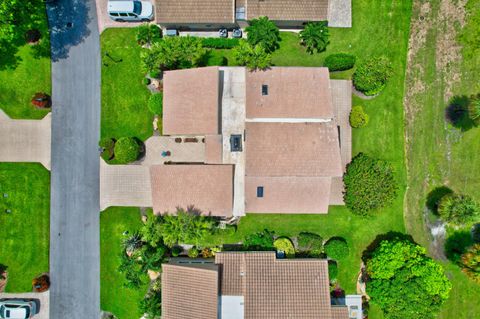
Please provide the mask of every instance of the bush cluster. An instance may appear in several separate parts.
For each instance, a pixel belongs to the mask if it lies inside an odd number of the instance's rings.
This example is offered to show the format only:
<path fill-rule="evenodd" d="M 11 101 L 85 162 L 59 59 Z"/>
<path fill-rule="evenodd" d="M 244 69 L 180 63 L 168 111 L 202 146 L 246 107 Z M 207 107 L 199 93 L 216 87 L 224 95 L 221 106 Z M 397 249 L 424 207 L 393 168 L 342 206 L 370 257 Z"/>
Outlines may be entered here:
<path fill-rule="evenodd" d="M 267 53 L 270 53 L 274 51 L 279 48 L 280 37 L 280 33 L 278 27 L 270 20 L 266 17 L 261 17 L 249 21 L 249 26 L 245 30 L 247 33 L 247 40 L 249 44 L 253 47 L 260 45 L 264 48 Z"/>
<path fill-rule="evenodd" d="M 441 218 L 443 220 L 454 225 L 463 225 L 478 220 L 480 217 L 480 205 L 474 200 L 470 196 L 452 193 L 449 193 L 442 197 L 439 202 L 437 211 Z"/>
<path fill-rule="evenodd" d="M 237 65 L 246 66 L 250 70 L 265 70 L 271 66 L 271 54 L 267 52 L 263 45 L 259 44 L 253 45 L 244 40 L 242 40 L 239 45 L 232 50 L 233 59 Z"/>
<path fill-rule="evenodd" d="M 113 160 L 114 156 L 115 139 L 111 138 L 102 138 L 99 142 L 99 147 L 102 149 L 101 156 L 105 161 Z"/>
<path fill-rule="evenodd" d="M 160 40 L 161 40 L 162 36 L 162 31 L 158 25 L 154 24 L 143 24 L 139 26 L 138 25 L 137 30 L 136 39 L 138 44 L 141 45 L 151 44 Z"/>
<path fill-rule="evenodd" d="M 199 256 L 199 252 L 197 248 L 195 247 L 193 247 L 189 249 L 187 253 L 188 257 L 193 258 L 197 258 Z"/>
<path fill-rule="evenodd" d="M 202 43 L 203 47 L 207 48 L 216 49 L 231 49 L 238 45 L 239 43 L 239 39 L 235 38 L 202 38 Z"/>
<path fill-rule="evenodd" d="M 115 143 L 114 152 L 116 160 L 120 164 L 126 164 L 137 160 L 140 154 L 141 147 L 136 139 L 132 137 L 122 137 Z"/>
<path fill-rule="evenodd" d="M 384 57 L 373 57 L 364 61 L 358 66 L 353 75 L 353 83 L 356 89 L 364 93 L 365 95 L 370 96 L 376 95 L 382 91 L 386 85 L 393 72 L 393 69 L 391 63 L 388 58 Z"/>
<path fill-rule="evenodd" d="M 333 237 L 327 241 L 324 247 L 326 253 L 328 257 L 336 260 L 344 258 L 349 255 L 349 248 L 347 243 L 346 240 L 340 237 Z"/>
<path fill-rule="evenodd" d="M 301 252 L 305 252 L 312 257 L 320 257 L 323 251 L 323 238 L 319 235 L 314 233 L 308 232 L 302 232 L 297 236 L 298 248 Z"/>
<path fill-rule="evenodd" d="M 354 213 L 361 215 L 366 215 L 371 211 L 391 204 L 397 195 L 398 186 L 394 176 L 393 167 L 388 163 L 384 161 L 372 158 L 362 153 L 360 153 L 352 159 L 351 163 L 347 165 L 347 170 L 343 178 L 345 186 L 344 200 L 347 207 Z"/>
<path fill-rule="evenodd" d="M 354 67 L 356 59 L 357 58 L 353 55 L 344 53 L 340 53 L 336 54 L 333 54 L 326 57 L 323 65 L 329 69 L 329 71 L 341 71 L 348 70 Z"/>
<path fill-rule="evenodd" d="M 280 237 L 275 240 L 273 244 L 277 251 L 279 251 L 284 252 L 286 257 L 289 258 L 294 258 L 295 256 L 295 249 L 293 244 L 291 240 L 287 237 Z"/>
<path fill-rule="evenodd" d="M 349 120 L 351 127 L 355 128 L 359 128 L 363 127 L 367 125 L 369 121 L 369 117 L 367 113 L 364 110 L 362 106 L 353 106 L 349 116 Z"/>
<path fill-rule="evenodd" d="M 163 93 L 155 93 L 150 96 L 148 103 L 148 109 L 154 114 L 162 116 L 163 106 Z"/>
<path fill-rule="evenodd" d="M 243 242 L 243 246 L 245 250 L 253 250 L 262 251 L 275 250 L 273 243 L 274 243 L 274 232 L 265 229 L 264 231 L 248 235 Z"/>

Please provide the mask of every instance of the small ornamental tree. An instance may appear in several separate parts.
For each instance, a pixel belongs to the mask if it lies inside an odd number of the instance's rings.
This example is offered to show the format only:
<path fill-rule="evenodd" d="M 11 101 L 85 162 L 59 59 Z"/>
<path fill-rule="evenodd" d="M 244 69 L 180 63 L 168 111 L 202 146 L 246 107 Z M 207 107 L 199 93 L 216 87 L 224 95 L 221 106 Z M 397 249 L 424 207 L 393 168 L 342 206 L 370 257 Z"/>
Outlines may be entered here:
<path fill-rule="evenodd" d="M 442 266 L 426 255 L 426 249 L 407 240 L 396 238 L 389 240 L 383 240 L 365 260 L 367 273 L 369 278 L 366 284 L 367 294 L 371 297 L 371 301 L 380 307 L 383 311 L 385 318 L 394 319 L 435 318 L 441 306 L 448 298 L 452 286 L 445 274 Z"/>
<path fill-rule="evenodd" d="M 137 30 L 136 39 L 138 44 L 143 46 L 144 45 L 148 45 L 156 42 L 162 39 L 162 32 L 159 26 L 155 24 L 143 24 L 139 26 L 138 25 Z"/>
<path fill-rule="evenodd" d="M 279 47 L 280 37 L 280 33 L 278 27 L 271 21 L 266 17 L 261 17 L 249 21 L 249 26 L 245 30 L 247 33 L 247 41 L 253 48 L 259 44 L 261 44 L 268 54 L 274 51 Z"/>
<path fill-rule="evenodd" d="M 462 255 L 460 263 L 463 272 L 473 280 L 480 284 L 480 244 L 476 244 L 470 247 L 466 253 Z"/>
<path fill-rule="evenodd" d="M 341 71 L 348 70 L 354 67 L 356 59 L 357 58 L 353 55 L 348 54 L 344 53 L 340 53 L 336 54 L 333 54 L 326 57 L 323 65 L 329 69 L 329 71 Z"/>
<path fill-rule="evenodd" d="M 387 83 L 393 72 L 393 67 L 392 69 L 391 63 L 388 58 L 384 57 L 373 57 L 359 64 L 353 75 L 353 83 L 356 89 L 364 93 L 365 95 L 370 96 L 375 95 L 381 92 L 385 87 Z"/>
<path fill-rule="evenodd" d="M 438 206 L 438 213 L 443 220 L 454 225 L 463 225 L 478 220 L 480 217 L 480 205 L 469 196 L 452 193 L 447 194 L 440 199 Z"/>
<path fill-rule="evenodd" d="M 343 178 L 345 186 L 344 199 L 346 206 L 353 212 L 360 215 L 365 215 L 373 210 L 384 207 L 391 204 L 396 197 L 398 188 L 394 175 L 393 168 L 390 164 L 384 161 L 373 158 L 362 153 L 360 153 L 352 159 L 351 163 L 347 165 L 347 170 Z"/>
<path fill-rule="evenodd" d="M 157 93 L 151 95 L 148 102 L 148 109 L 154 114 L 162 116 L 163 106 L 163 94 L 161 93 Z"/>
<path fill-rule="evenodd" d="M 143 245 L 144 244 L 141 239 L 141 236 L 137 231 L 130 236 L 126 238 L 123 239 L 122 244 L 122 245 L 128 254 L 131 254 L 135 252 L 140 249 Z"/>
<path fill-rule="evenodd" d="M 115 143 L 114 152 L 116 160 L 120 164 L 126 164 L 137 160 L 140 154 L 141 147 L 135 138 L 129 137 L 122 137 Z"/>
<path fill-rule="evenodd" d="M 338 237 L 333 237 L 326 242 L 324 249 L 327 256 L 328 257 L 336 260 L 344 258 L 349 255 L 349 248 L 347 243 L 345 239 Z"/>
<path fill-rule="evenodd" d="M 268 53 L 260 43 L 254 46 L 250 45 L 247 41 L 242 40 L 232 51 L 233 59 L 237 65 L 245 66 L 252 71 L 257 69 L 261 70 L 265 70 L 271 66 L 271 54 Z"/>
<path fill-rule="evenodd" d="M 329 33 L 327 21 L 322 21 L 320 22 L 312 22 L 308 23 L 305 27 L 299 34 L 300 41 L 302 45 L 306 47 L 306 51 L 311 54 L 325 51 L 327 46 L 329 43 Z"/>
<path fill-rule="evenodd" d="M 367 113 L 364 110 L 362 106 L 353 106 L 349 116 L 349 120 L 351 127 L 356 128 L 361 128 L 367 125 L 369 121 L 369 117 Z"/>

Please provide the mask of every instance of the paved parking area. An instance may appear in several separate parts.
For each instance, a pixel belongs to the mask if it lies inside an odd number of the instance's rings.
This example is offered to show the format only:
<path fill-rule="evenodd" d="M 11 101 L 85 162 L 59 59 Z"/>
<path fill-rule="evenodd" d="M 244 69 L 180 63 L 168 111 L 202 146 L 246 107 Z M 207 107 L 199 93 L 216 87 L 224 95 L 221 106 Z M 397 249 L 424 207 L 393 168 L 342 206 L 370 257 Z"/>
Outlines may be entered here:
<path fill-rule="evenodd" d="M 135 27 L 142 24 L 141 22 L 116 22 L 110 19 L 107 12 L 107 6 L 108 0 L 95 0 L 96 4 L 96 8 L 98 17 L 98 26 L 100 34 L 102 33 L 104 29 L 108 28 L 121 27 Z M 156 22 L 154 17 L 154 20 L 151 22 Z M 149 1 L 147 0 L 141 0 L 144 1 Z M 153 4 L 155 3 L 153 0 Z"/>
<path fill-rule="evenodd" d="M 0 293 L 0 299 L 30 299 L 37 300 L 39 307 L 39 312 L 32 319 L 49 319 L 49 303 L 50 295 L 48 291 L 43 293 Z"/>
<path fill-rule="evenodd" d="M 0 162 L 41 162 L 46 168 L 50 170 L 51 131 L 51 113 L 47 114 L 42 120 L 14 120 L 9 118 L 4 112 L 0 110 Z"/>

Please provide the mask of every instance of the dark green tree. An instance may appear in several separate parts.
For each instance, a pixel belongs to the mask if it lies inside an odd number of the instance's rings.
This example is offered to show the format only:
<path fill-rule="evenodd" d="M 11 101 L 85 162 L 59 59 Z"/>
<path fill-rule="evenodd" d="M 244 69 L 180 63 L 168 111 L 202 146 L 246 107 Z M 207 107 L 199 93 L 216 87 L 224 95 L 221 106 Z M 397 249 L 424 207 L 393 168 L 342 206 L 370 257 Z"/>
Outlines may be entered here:
<path fill-rule="evenodd" d="M 149 45 L 158 41 L 161 40 L 162 36 L 162 32 L 159 26 L 155 24 L 143 24 L 139 26 L 138 25 L 137 30 L 136 39 L 138 44 L 141 45 Z"/>
<path fill-rule="evenodd" d="M 326 21 L 322 21 L 320 22 L 312 22 L 307 24 L 303 30 L 299 33 L 300 43 L 306 47 L 306 51 L 311 54 L 325 51 L 327 46 L 329 43 L 329 34 L 328 25 Z"/>
<path fill-rule="evenodd" d="M 385 87 L 393 72 L 393 69 L 391 63 L 388 58 L 384 57 L 373 57 L 364 61 L 358 65 L 353 75 L 353 83 L 356 89 L 364 93 L 365 95 L 370 96 L 375 95 L 381 92 Z"/>
<path fill-rule="evenodd" d="M 452 193 L 450 193 L 442 197 L 439 202 L 437 211 L 441 218 L 446 222 L 450 223 L 454 225 L 464 225 L 469 223 L 474 222 L 480 219 L 480 205 L 474 200 L 470 196 Z"/>
<path fill-rule="evenodd" d="M 130 137 L 121 137 L 115 144 L 114 150 L 115 158 L 119 164 L 126 164 L 134 161 L 138 159 L 140 152 L 141 148 L 138 141 L 134 138 Z"/>
<path fill-rule="evenodd" d="M 251 70 L 265 70 L 271 66 L 271 54 L 267 53 L 263 46 L 260 44 L 253 46 L 243 40 L 232 50 L 233 59 L 237 65 L 245 66 Z"/>
<path fill-rule="evenodd" d="M 366 267 L 369 278 L 367 282 L 367 292 L 372 302 L 378 305 L 383 311 L 386 319 L 402 319 L 435 318 L 441 306 L 448 298 L 452 286 L 445 274 L 443 268 L 427 255 L 424 248 L 404 239 L 395 238 L 388 240 L 382 240 L 366 261 Z"/>
<path fill-rule="evenodd" d="M 249 44 L 253 47 L 255 47 L 259 44 L 261 44 L 268 54 L 274 51 L 279 47 L 280 37 L 280 33 L 278 27 L 270 20 L 266 17 L 261 17 L 249 21 L 249 26 L 245 30 L 247 33 L 247 40 Z"/>

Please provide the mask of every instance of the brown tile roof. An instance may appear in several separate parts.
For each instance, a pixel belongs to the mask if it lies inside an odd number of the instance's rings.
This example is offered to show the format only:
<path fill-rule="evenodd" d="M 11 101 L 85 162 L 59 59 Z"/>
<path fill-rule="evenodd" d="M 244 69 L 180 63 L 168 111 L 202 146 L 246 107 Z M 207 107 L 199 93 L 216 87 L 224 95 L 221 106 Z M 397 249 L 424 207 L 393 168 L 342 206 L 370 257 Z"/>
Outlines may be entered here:
<path fill-rule="evenodd" d="M 264 213 L 287 213 L 302 214 L 327 213 L 329 204 L 331 177 L 249 177 L 247 176 L 245 180 L 245 200 L 247 212 Z M 257 198 L 257 187 L 263 186 L 263 198 Z"/>
<path fill-rule="evenodd" d="M 266 176 L 298 176 L 319 177 L 342 176 L 343 170 L 341 162 L 337 128 L 334 121 L 326 123 L 258 123 L 246 122 L 246 176 L 253 176 L 257 177 Z"/>
<path fill-rule="evenodd" d="M 156 8 L 156 21 L 161 24 L 164 23 L 185 23 L 189 24 L 196 23 L 234 23 L 234 0 L 156 0 L 155 4 Z"/>
<path fill-rule="evenodd" d="M 205 162 L 208 164 L 219 164 L 223 163 L 223 142 L 222 135 L 207 135 L 205 138 Z"/>
<path fill-rule="evenodd" d="M 222 270 L 221 291 L 222 295 L 242 290 L 244 298 L 244 309 L 245 319 L 285 319 L 289 318 L 316 319 L 331 319 L 331 312 L 327 260 L 313 259 L 276 260 L 274 252 L 255 252 L 239 253 L 223 252 L 216 254 L 215 263 L 220 264 Z M 224 282 L 235 281 L 229 286 Z M 240 262 L 240 266 L 235 265 Z"/>
<path fill-rule="evenodd" d="M 246 11 L 247 21 L 262 16 L 268 16 L 271 20 L 282 21 L 323 21 L 328 19 L 328 0 L 247 0 Z"/>
<path fill-rule="evenodd" d="M 222 216 L 231 216 L 233 208 L 233 165 L 157 165 L 151 167 L 150 171 L 152 184 L 152 194 L 153 208 L 155 213 L 175 212 L 176 207 L 186 208 L 192 205 L 207 215 Z"/>
<path fill-rule="evenodd" d="M 195 135 L 218 134 L 219 130 L 219 72 L 218 67 L 206 67 L 193 69 L 170 71 L 164 73 L 163 130 L 163 135 Z"/>
<path fill-rule="evenodd" d="M 275 67 L 265 71 L 246 72 L 246 118 L 319 118 L 328 119 L 333 118 L 334 114 L 330 89 L 329 73 L 327 68 L 287 67 Z M 268 95 L 262 95 L 262 85 L 268 85 Z"/>
<path fill-rule="evenodd" d="M 218 269 L 213 268 L 185 266 L 176 264 L 162 264 L 162 319 L 190 319 L 194 318 L 211 319 L 217 319 L 219 286 L 219 278 Z"/>
<path fill-rule="evenodd" d="M 350 318 L 349 315 L 348 307 L 346 306 L 332 306 L 332 319 L 348 319 Z"/>

